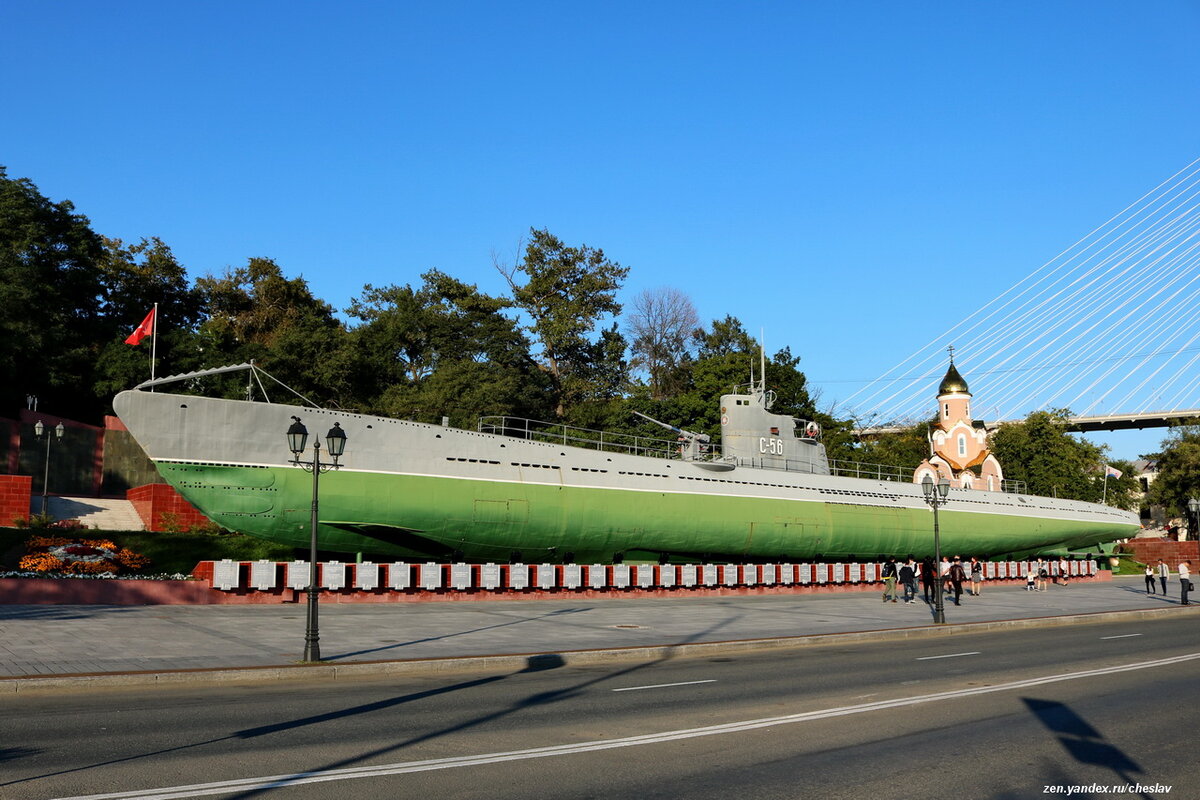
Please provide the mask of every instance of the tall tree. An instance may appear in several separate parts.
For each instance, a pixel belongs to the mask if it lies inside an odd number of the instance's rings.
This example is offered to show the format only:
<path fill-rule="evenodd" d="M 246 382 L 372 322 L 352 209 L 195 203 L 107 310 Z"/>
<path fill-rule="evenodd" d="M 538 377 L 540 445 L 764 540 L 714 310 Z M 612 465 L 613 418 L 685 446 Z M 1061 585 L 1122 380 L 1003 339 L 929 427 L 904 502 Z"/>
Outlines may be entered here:
<path fill-rule="evenodd" d="M 202 277 L 195 282 L 204 300 L 207 317 L 198 329 L 207 367 L 252 360 L 289 386 L 316 401 L 348 406 L 355 403 L 350 377 L 353 372 L 345 327 L 334 317 L 331 305 L 313 296 L 304 278 L 287 279 L 273 259 L 251 258 L 244 267 L 228 270 L 220 277 Z"/>
<path fill-rule="evenodd" d="M 1149 499 L 1151 503 L 1164 506 L 1170 515 L 1182 515 L 1186 513 L 1188 500 L 1194 497 L 1200 497 L 1200 426 L 1189 425 L 1172 429 L 1162 444 L 1162 452 L 1158 459 L 1158 473 L 1149 490 Z"/>
<path fill-rule="evenodd" d="M 0 408 L 24 407 L 26 394 L 39 395 L 41 408 L 51 413 L 85 417 L 94 416 L 100 405 L 92 394 L 78 391 L 80 376 L 90 376 L 92 363 L 106 337 L 99 312 L 104 295 L 99 266 L 103 250 L 101 238 L 91 230 L 88 218 L 76 213 L 70 201 L 51 202 L 29 179 L 11 179 L 0 166 L 0 343 Z"/>
<path fill-rule="evenodd" d="M 651 397 L 659 401 L 681 389 L 679 371 L 694 349 L 693 336 L 699 327 L 699 317 L 689 297 L 674 288 L 645 289 L 634 299 L 632 312 L 627 316 L 626 327 L 630 337 L 631 367 L 646 374 Z"/>
<path fill-rule="evenodd" d="M 547 230 L 531 229 L 523 258 L 511 267 L 496 263 L 496 267 L 510 286 L 514 305 L 527 315 L 530 321 L 528 328 L 539 345 L 541 365 L 550 378 L 555 397 L 555 414 L 564 417 L 568 406 L 587 393 L 587 374 L 594 352 L 590 335 L 605 316 L 619 314 L 621 310 L 616 294 L 629 269 L 609 260 L 601 249 L 581 245 L 577 247 L 568 246 Z"/>
<path fill-rule="evenodd" d="M 1128 490 L 1134 485 L 1131 471 L 1121 479 L 1130 481 L 1126 486 L 1109 478 L 1107 499 L 1104 490 L 1105 449 L 1085 440 L 1078 439 L 1067 432 L 1065 422 L 1071 415 L 1067 409 L 1048 412 L 1034 412 L 1022 422 L 1002 426 L 990 435 L 990 448 L 1003 467 L 1005 479 L 1023 481 L 1027 491 L 1034 494 L 1093 502 L 1105 499 L 1112 505 L 1133 503 Z"/>
<path fill-rule="evenodd" d="M 147 352 L 152 347 L 149 340 L 137 348 L 125 343 L 125 338 L 157 303 L 158 313 L 155 325 L 157 336 L 156 359 L 158 376 L 196 369 L 200 367 L 196 327 L 201 317 L 201 297 L 191 286 L 184 268 L 177 260 L 168 245 L 155 237 L 128 246 L 118 239 L 103 238 L 103 257 L 100 265 L 105 294 L 102 310 L 109 331 L 108 338 L 96 361 L 95 390 L 99 398 L 110 399 L 118 392 L 148 378 Z"/>
<path fill-rule="evenodd" d="M 729 314 L 722 320 L 714 320 L 709 330 L 698 329 L 693 335 L 699 358 L 706 358 L 734 353 L 752 353 L 756 351 L 757 344 L 737 318 Z"/>
<path fill-rule="evenodd" d="M 364 287 L 364 293 L 352 303 L 348 313 L 363 321 L 351 334 L 362 360 L 357 383 L 371 407 L 381 412 L 409 418 L 436 421 L 445 414 L 457 425 L 473 425 L 478 416 L 509 414 L 545 417 L 547 388 L 528 352 L 528 343 L 515 322 L 503 313 L 509 302 L 479 292 L 475 285 L 467 285 L 436 270 L 424 273 L 422 286 Z"/>

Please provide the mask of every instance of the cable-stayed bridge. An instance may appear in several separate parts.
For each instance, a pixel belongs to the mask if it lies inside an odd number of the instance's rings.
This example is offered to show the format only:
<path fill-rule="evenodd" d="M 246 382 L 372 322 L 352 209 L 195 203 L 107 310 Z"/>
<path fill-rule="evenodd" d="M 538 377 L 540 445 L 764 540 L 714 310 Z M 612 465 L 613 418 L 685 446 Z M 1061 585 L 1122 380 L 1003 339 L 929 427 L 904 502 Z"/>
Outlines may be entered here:
<path fill-rule="evenodd" d="M 1164 426 L 1200 416 L 1200 163 L 1197 159 L 995 298 L 843 401 L 855 414 L 863 434 L 897 431 L 932 417 L 937 386 L 949 365 L 947 349 L 973 394 L 973 416 L 992 427 L 1006 421 L 1019 421 L 1034 411 L 1068 409 L 1072 430 L 1101 431 Z"/>

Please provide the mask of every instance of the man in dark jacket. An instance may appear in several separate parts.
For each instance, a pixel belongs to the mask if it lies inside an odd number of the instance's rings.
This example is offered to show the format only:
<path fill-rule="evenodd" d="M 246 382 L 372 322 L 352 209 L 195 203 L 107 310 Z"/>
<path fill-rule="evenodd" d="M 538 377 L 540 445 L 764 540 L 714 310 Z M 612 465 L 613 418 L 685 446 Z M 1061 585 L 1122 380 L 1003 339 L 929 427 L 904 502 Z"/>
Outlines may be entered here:
<path fill-rule="evenodd" d="M 953 588 L 955 605 L 961 605 L 962 584 L 967 578 L 966 573 L 962 565 L 959 557 L 955 556 L 949 571 L 949 579 Z"/>
<path fill-rule="evenodd" d="M 904 603 L 910 604 L 914 602 L 917 589 L 916 582 L 917 566 L 915 562 L 914 557 L 910 554 L 903 565 L 899 567 L 899 579 L 904 588 Z"/>

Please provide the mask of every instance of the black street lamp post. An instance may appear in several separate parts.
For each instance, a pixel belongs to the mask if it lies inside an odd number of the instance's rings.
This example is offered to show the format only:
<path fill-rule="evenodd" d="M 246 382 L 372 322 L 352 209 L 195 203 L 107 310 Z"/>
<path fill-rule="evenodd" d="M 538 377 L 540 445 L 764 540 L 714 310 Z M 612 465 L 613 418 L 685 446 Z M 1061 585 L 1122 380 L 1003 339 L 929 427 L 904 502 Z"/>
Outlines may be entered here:
<path fill-rule="evenodd" d="M 943 587 L 941 571 L 940 535 L 938 511 L 939 507 L 947 502 L 950 485 L 949 479 L 944 476 L 935 484 L 931 476 L 927 475 L 922 479 L 921 485 L 926 502 L 933 508 L 934 543 L 935 549 L 935 611 L 934 620 L 936 624 L 945 624 L 943 597 Z"/>
<path fill-rule="evenodd" d="M 312 461 L 304 461 L 299 458 L 307 445 L 308 431 L 297 416 L 292 416 L 293 422 L 287 432 L 288 445 L 294 457 L 291 463 L 313 473 L 310 527 L 310 575 L 307 596 L 307 608 L 305 642 L 303 661 L 308 662 L 320 661 L 318 621 L 318 580 L 317 545 L 319 477 L 323 472 L 340 468 L 339 457 L 343 454 L 347 437 L 336 421 L 326 436 L 327 451 L 333 462 L 321 462 L 320 457 L 320 439 L 314 439 Z"/>
<path fill-rule="evenodd" d="M 55 437 L 51 437 L 45 428 L 43 423 L 40 419 L 35 422 L 34 428 L 35 436 L 39 441 L 45 435 L 46 444 L 44 470 L 44 476 L 42 488 L 41 514 L 44 518 L 47 513 L 48 501 L 47 492 L 50 457 L 50 450 L 52 438 L 56 438 L 58 442 L 62 440 L 65 430 L 63 423 L 59 422 L 54 429 Z"/>
<path fill-rule="evenodd" d="M 1193 497 L 1188 500 L 1187 506 L 1191 512 L 1192 518 L 1189 523 L 1191 529 L 1189 538 L 1200 541 L 1200 499 Z"/>

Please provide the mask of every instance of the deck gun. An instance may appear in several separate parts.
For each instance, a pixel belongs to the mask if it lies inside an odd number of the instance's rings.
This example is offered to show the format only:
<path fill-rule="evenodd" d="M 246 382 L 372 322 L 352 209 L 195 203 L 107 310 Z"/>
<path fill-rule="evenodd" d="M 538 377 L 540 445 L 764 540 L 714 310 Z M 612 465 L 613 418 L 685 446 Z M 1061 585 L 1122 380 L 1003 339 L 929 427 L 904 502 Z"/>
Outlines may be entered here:
<path fill-rule="evenodd" d="M 669 424 L 660 421 L 633 409 L 632 413 L 650 422 L 677 433 L 682 441 L 686 442 L 686 446 L 681 448 L 683 459 L 687 461 L 698 461 L 707 455 L 710 438 L 707 434 L 690 432 Z"/>

